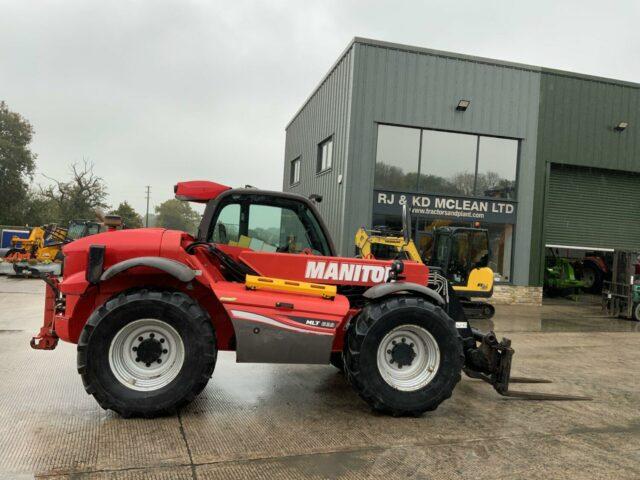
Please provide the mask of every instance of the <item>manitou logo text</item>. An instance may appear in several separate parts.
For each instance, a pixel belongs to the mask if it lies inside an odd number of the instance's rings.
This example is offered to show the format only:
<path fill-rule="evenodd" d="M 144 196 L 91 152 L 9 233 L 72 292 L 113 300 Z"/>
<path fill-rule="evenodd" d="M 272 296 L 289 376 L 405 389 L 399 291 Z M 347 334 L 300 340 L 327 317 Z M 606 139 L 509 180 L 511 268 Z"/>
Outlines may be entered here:
<path fill-rule="evenodd" d="M 331 280 L 340 281 L 381 283 L 386 281 L 391 267 L 371 265 L 364 265 L 352 263 L 329 262 L 321 261 L 308 261 L 306 267 L 305 278 L 310 279 Z"/>

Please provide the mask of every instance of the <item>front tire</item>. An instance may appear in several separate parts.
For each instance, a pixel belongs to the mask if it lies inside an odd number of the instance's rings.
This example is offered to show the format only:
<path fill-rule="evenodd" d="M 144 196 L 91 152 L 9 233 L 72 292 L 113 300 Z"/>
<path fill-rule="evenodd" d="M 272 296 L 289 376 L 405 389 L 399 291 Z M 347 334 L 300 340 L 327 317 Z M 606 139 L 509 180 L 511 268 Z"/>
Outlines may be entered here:
<path fill-rule="evenodd" d="M 418 297 L 397 296 L 366 306 L 351 324 L 347 333 L 347 346 L 344 357 L 347 377 L 360 396 L 376 410 L 394 415 L 420 415 L 426 411 L 435 410 L 445 399 L 449 398 L 460 379 L 464 359 L 461 340 L 453 321 L 442 309 Z"/>
<path fill-rule="evenodd" d="M 83 330 L 78 343 L 78 369 L 87 393 L 91 394 L 104 409 L 110 409 L 125 417 L 154 417 L 173 413 L 181 407 L 191 402 L 206 385 L 214 370 L 217 354 L 215 334 L 210 317 L 193 299 L 182 293 L 141 290 L 126 294 L 122 294 L 108 301 L 92 314 Z"/>

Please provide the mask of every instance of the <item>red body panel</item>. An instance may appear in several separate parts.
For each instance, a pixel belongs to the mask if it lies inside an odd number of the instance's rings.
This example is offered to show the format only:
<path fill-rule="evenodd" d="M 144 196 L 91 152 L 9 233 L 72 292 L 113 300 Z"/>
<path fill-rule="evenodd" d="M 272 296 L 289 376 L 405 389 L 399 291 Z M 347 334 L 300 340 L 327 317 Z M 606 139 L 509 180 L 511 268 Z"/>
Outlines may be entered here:
<path fill-rule="evenodd" d="M 186 182 L 180 182 L 174 186 L 175 195 L 177 199 L 201 203 L 206 203 L 210 200 L 214 199 L 222 193 L 232 188 L 230 187 L 209 181 L 188 181 Z"/>
<path fill-rule="evenodd" d="M 392 261 L 338 257 L 327 257 L 311 255 L 261 252 L 255 252 L 247 249 L 240 252 L 238 256 L 242 261 L 264 276 L 337 285 L 371 285 L 386 282 Z M 428 281 L 428 267 L 413 261 L 404 261 L 404 274 L 405 281 L 426 285 Z"/>
<path fill-rule="evenodd" d="M 286 326 L 301 328 L 310 332 L 321 333 L 333 333 L 343 322 L 349 309 L 349 302 L 347 298 L 339 294 L 333 300 L 319 297 L 279 292 L 275 292 L 247 289 L 242 284 L 227 282 L 220 282 L 214 286 L 214 292 L 223 305 L 227 312 L 237 308 L 248 309 L 255 312 L 275 317 Z M 326 320 L 335 324 L 330 328 L 310 324 L 301 324 L 291 319 L 292 316 L 303 316 L 311 319 Z M 285 307 L 276 305 L 288 305 Z M 293 305 L 292 309 L 289 305 Z"/>
<path fill-rule="evenodd" d="M 80 333 L 91 313 L 110 298 L 133 288 L 158 288 L 182 291 L 192 297 L 209 313 L 215 326 L 219 350 L 236 349 L 236 335 L 233 322 L 243 315 L 255 317 L 251 321 L 270 323 L 269 329 L 276 326 L 284 331 L 293 331 L 304 334 L 331 335 L 332 351 L 342 350 L 345 324 L 359 311 L 350 307 L 348 299 L 340 294 L 333 301 L 301 294 L 246 290 L 244 284 L 225 281 L 217 262 L 203 247 L 188 255 L 184 248 L 195 240 L 187 233 L 156 228 L 107 232 L 78 240 L 64 247 L 64 277 L 58 285 L 65 298 L 64 311 L 54 311 L 49 307 L 45 315 L 52 320 L 57 334 L 62 340 L 77 343 Z M 371 286 L 386 281 L 391 263 L 387 261 L 299 254 L 256 252 L 246 248 L 218 245 L 220 249 L 249 266 L 262 276 L 337 285 Z M 88 251 L 91 245 L 105 245 L 104 269 L 130 258 L 149 256 L 158 256 L 175 260 L 197 272 L 194 280 L 187 285 L 161 271 L 146 267 L 136 267 L 96 285 L 89 284 L 86 279 Z M 422 285 L 428 284 L 428 268 L 421 264 L 405 261 L 404 280 Z M 295 305 L 293 309 L 276 306 L 276 302 Z"/>

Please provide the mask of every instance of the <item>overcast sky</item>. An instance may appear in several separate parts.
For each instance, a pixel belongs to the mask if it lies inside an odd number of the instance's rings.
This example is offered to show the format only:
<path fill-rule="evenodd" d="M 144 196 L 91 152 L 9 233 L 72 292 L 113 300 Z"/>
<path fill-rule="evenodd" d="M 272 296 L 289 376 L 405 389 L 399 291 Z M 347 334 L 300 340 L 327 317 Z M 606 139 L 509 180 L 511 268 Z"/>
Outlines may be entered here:
<path fill-rule="evenodd" d="M 152 206 L 172 197 L 172 185 L 179 180 L 208 179 L 235 186 L 249 184 L 272 189 L 281 189 L 286 124 L 354 35 L 640 82 L 640 2 L 636 0 L 616 1 L 439 1 L 191 1 L 90 1 L 0 0 L 0 98 L 32 122 L 36 132 L 32 148 L 38 155 L 38 171 L 52 177 L 65 177 L 69 163 L 88 158 L 107 183 L 112 206 L 125 199 L 144 212 L 144 186 L 152 185 Z M 47 183 L 40 172 L 35 182 Z"/>

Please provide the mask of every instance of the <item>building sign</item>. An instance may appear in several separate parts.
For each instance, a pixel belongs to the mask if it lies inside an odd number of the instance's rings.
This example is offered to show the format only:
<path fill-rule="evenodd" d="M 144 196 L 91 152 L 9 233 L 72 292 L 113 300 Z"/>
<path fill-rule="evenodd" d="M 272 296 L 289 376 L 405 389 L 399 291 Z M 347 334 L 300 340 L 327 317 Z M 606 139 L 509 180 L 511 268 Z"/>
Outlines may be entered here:
<path fill-rule="evenodd" d="M 453 221 L 464 222 L 473 222 L 477 221 L 492 223 L 515 224 L 516 218 L 516 202 L 500 199 L 482 199 L 442 195 L 420 194 L 374 190 L 373 207 L 373 214 L 392 215 L 401 215 L 403 205 L 407 205 L 413 215 L 428 218 L 449 218 Z"/>

